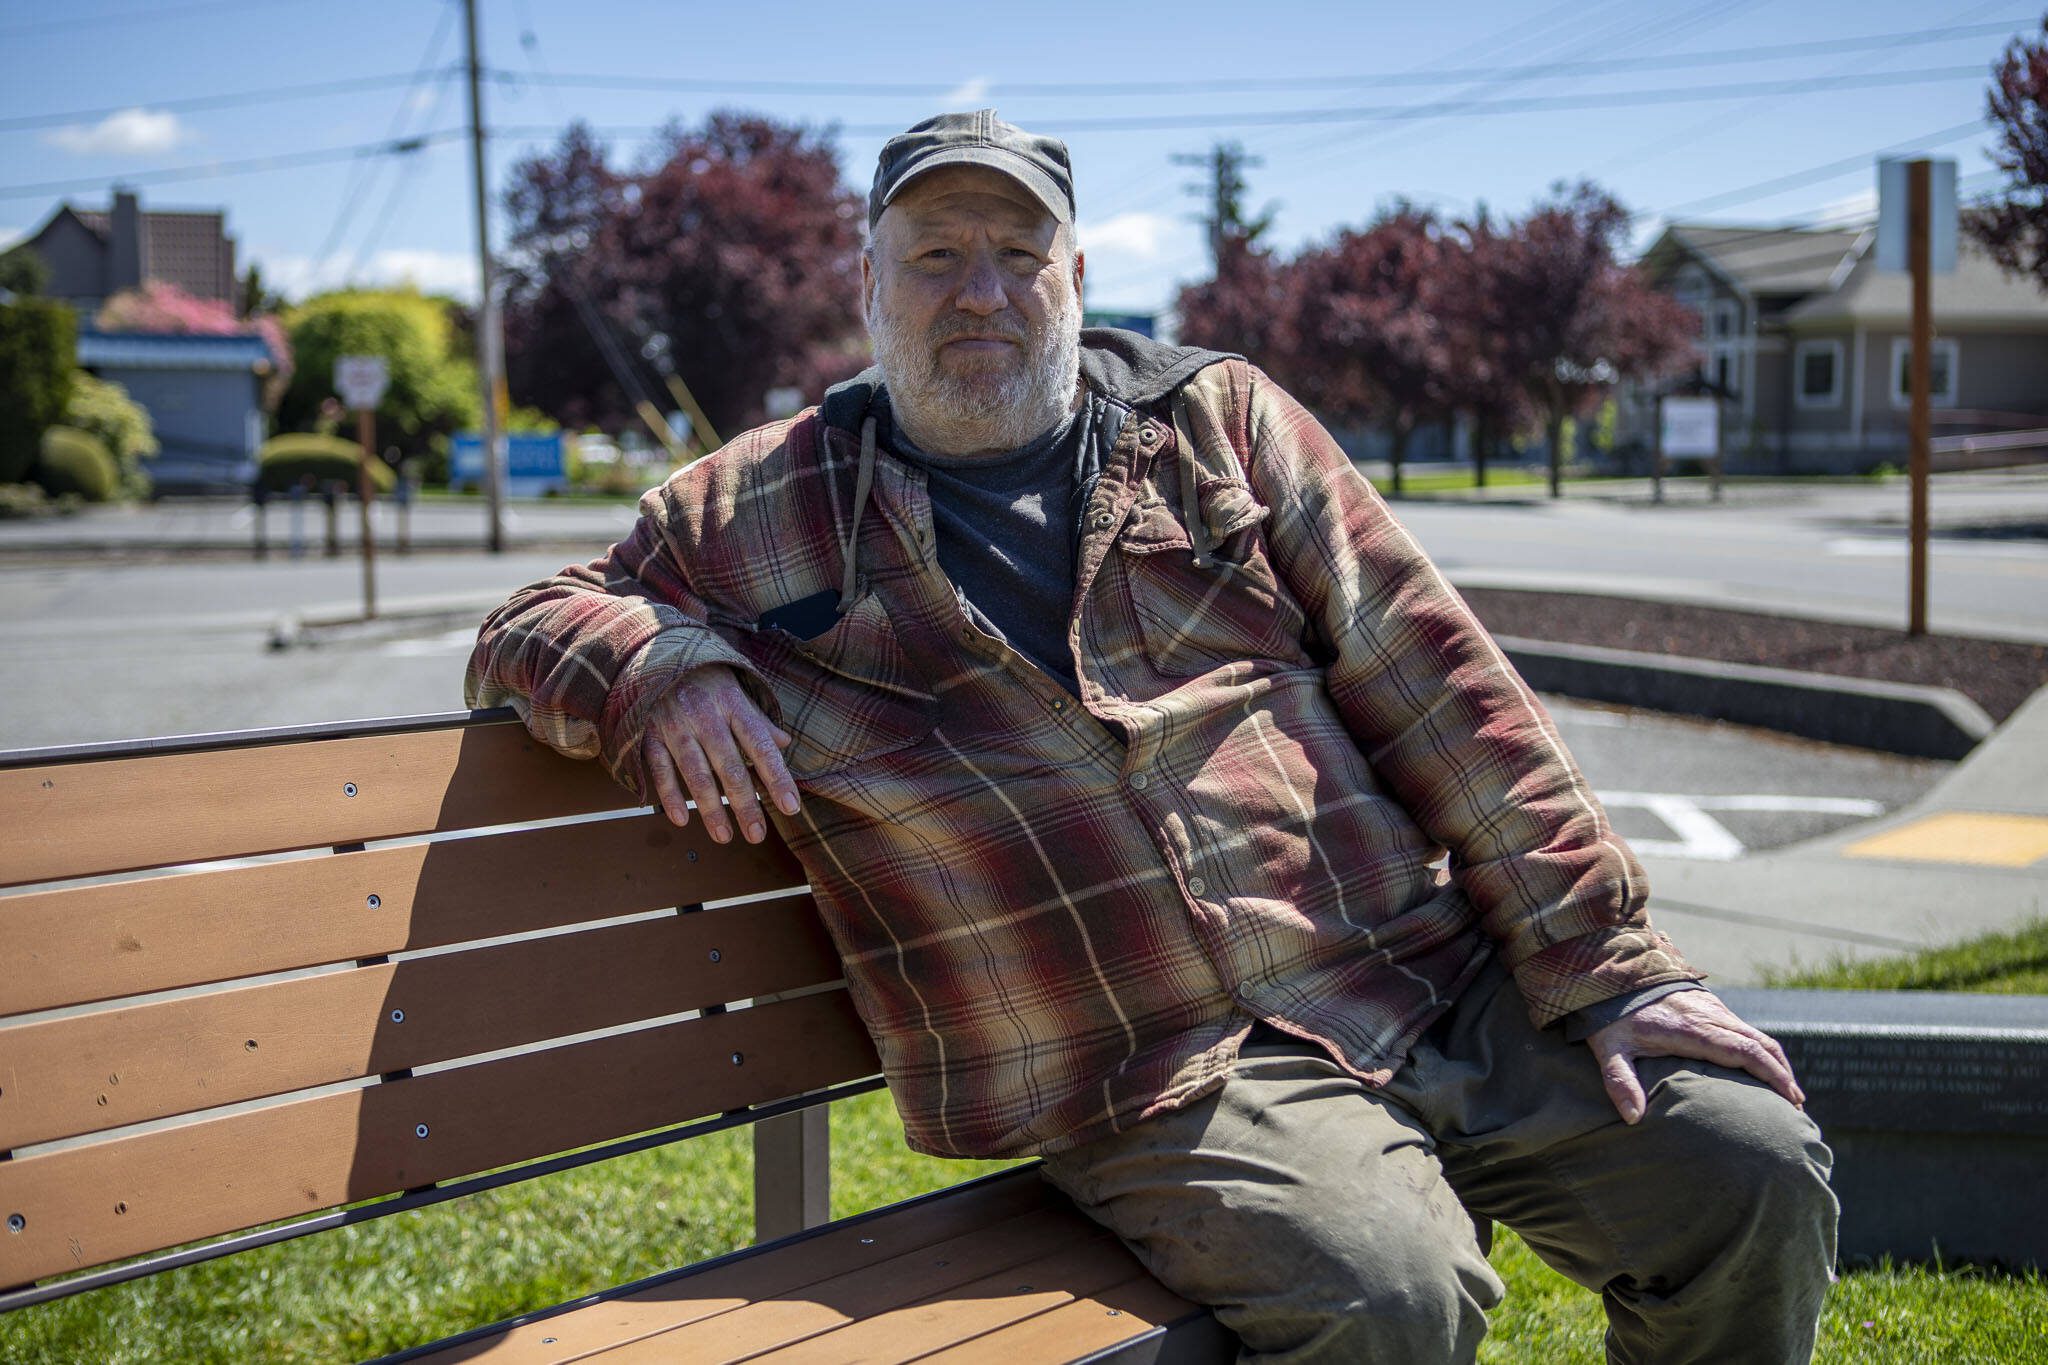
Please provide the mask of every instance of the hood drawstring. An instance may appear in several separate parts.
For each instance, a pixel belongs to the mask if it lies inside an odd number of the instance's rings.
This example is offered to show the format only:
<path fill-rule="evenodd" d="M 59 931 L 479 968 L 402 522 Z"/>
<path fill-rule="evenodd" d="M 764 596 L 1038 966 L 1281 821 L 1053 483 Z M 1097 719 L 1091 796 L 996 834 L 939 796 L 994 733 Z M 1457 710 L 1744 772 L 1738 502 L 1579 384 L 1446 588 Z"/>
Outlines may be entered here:
<path fill-rule="evenodd" d="M 1208 527 L 1200 512 L 1198 483 L 1202 471 L 1188 421 L 1186 399 L 1177 391 L 1172 399 L 1172 415 L 1178 445 L 1186 463 L 1180 474 L 1183 520 L 1189 535 L 1193 553 L 1191 562 L 1195 568 L 1206 568 L 1209 564 L 1209 553 L 1213 548 Z"/>
<path fill-rule="evenodd" d="M 865 417 L 861 431 L 861 445 L 850 527 L 843 546 L 844 574 L 837 610 L 841 615 L 850 609 L 858 592 L 859 580 L 856 554 L 859 529 L 865 507 L 871 495 L 876 461 L 876 418 L 871 415 Z"/>

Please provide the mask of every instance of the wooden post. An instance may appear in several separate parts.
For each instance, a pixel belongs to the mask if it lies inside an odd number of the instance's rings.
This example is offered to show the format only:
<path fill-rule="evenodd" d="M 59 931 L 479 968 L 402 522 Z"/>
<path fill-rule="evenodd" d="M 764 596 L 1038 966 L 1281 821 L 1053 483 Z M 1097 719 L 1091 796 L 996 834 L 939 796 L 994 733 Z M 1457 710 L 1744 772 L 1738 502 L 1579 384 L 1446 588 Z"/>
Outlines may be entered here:
<path fill-rule="evenodd" d="M 374 442 L 374 412 L 367 407 L 357 410 L 359 443 L 358 489 L 360 513 L 361 548 L 363 568 L 364 620 L 374 619 L 376 615 L 374 561 L 375 553 L 371 514 L 373 484 L 370 471 Z"/>
<path fill-rule="evenodd" d="M 818 1105 L 797 1112 L 763 1120 L 753 1125 L 755 1167 L 754 1174 L 756 1242 L 767 1242 L 829 1222 L 829 1114 L 826 1106 Z"/>
<path fill-rule="evenodd" d="M 1663 410 L 1664 398 L 1660 395 L 1654 402 L 1653 426 L 1654 430 L 1652 461 L 1653 503 L 1661 505 L 1664 500 L 1664 486 L 1665 460 L 1663 426 Z"/>
<path fill-rule="evenodd" d="M 1911 276 L 1911 330 L 1909 447 L 1910 495 L 1909 535 L 1910 539 L 1909 635 L 1927 634 L 1926 605 L 1928 566 L 1928 485 L 1930 468 L 1932 319 L 1931 314 L 1931 161 L 1920 159 L 1908 163 L 1908 257 Z"/>

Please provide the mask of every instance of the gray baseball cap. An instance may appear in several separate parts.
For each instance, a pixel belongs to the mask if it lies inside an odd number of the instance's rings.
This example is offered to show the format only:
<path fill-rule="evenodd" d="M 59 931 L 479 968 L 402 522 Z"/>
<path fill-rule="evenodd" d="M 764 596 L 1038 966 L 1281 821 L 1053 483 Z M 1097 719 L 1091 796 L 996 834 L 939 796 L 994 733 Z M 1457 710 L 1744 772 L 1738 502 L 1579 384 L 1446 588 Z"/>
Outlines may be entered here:
<path fill-rule="evenodd" d="M 868 201 L 868 219 L 871 229 L 891 201 L 916 177 L 944 165 L 983 165 L 1012 178 L 1035 196 L 1062 223 L 1072 225 L 1075 215 L 1074 193 L 1068 149 L 1059 139 L 1033 134 L 999 119 L 992 108 L 971 113 L 946 113 L 923 121 L 891 139 L 881 151 Z"/>

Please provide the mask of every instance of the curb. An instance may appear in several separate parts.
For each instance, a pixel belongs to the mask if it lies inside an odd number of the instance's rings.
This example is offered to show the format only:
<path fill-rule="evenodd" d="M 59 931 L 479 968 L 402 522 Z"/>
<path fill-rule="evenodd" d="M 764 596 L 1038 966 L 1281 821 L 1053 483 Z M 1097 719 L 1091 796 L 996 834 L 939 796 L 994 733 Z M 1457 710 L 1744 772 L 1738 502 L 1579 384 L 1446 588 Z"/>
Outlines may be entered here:
<path fill-rule="evenodd" d="M 365 619 L 357 606 L 328 604 L 282 613 L 273 619 L 268 643 L 270 650 L 279 651 L 320 644 L 330 637 L 345 635 L 360 638 L 411 633 L 426 623 L 479 624 L 487 614 L 505 602 L 506 592 L 494 591 L 483 593 L 396 599 L 384 604 L 375 618 Z"/>
<path fill-rule="evenodd" d="M 1920 758 L 1961 759 L 1992 732 L 1996 725 L 1978 704 L 1953 689 L 1498 636 L 1494 638 L 1533 690 L 1762 727 L 1806 738 Z"/>

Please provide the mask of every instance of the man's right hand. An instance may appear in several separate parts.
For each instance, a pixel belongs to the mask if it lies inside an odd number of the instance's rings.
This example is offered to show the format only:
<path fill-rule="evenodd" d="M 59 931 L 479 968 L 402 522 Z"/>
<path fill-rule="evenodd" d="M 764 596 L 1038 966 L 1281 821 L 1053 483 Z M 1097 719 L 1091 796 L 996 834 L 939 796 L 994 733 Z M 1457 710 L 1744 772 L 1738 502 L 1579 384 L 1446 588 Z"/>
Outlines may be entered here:
<path fill-rule="evenodd" d="M 732 668 L 708 663 L 688 671 L 651 716 L 643 742 L 644 763 L 663 811 L 678 828 L 690 821 L 684 792 L 695 802 L 710 836 L 720 844 L 731 841 L 734 820 L 749 843 L 760 843 L 766 836 L 766 821 L 756 794 L 756 782 L 784 814 L 795 815 L 800 807 L 797 789 L 780 754 L 794 739 L 769 719 L 745 692 Z"/>

